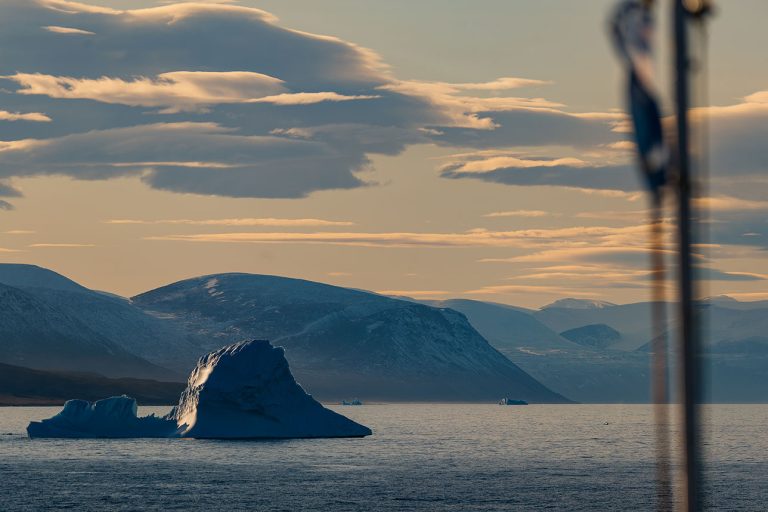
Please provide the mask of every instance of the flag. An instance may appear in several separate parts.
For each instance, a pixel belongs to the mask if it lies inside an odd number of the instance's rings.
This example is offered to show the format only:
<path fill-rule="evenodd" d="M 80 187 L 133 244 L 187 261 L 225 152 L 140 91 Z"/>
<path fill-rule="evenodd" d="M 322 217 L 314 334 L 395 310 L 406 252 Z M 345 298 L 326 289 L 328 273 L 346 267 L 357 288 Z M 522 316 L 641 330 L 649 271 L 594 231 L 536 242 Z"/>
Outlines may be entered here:
<path fill-rule="evenodd" d="M 615 46 L 628 72 L 627 104 L 632 123 L 641 170 L 649 190 L 657 197 L 661 195 L 661 190 L 667 181 L 668 151 L 664 142 L 661 115 L 654 79 L 652 54 L 653 19 L 649 0 L 623 0 L 618 5 L 611 20 L 611 32 Z"/>

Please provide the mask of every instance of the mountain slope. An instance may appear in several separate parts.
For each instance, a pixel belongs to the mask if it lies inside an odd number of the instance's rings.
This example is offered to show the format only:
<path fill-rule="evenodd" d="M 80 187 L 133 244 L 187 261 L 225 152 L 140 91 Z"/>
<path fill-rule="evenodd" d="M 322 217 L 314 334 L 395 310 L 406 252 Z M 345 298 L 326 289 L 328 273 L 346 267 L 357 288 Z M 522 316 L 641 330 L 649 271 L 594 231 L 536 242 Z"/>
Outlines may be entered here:
<path fill-rule="evenodd" d="M 326 401 L 358 396 L 369 400 L 456 401 L 496 400 L 501 396 L 513 396 L 540 402 L 564 402 L 563 398 L 542 385 L 498 352 L 457 312 L 313 282 L 280 277 L 246 274 L 219 274 L 182 281 L 133 297 L 131 301 L 153 314 L 174 317 L 198 338 L 210 338 L 209 349 L 244 339 L 267 339 L 286 349 L 286 356 L 297 379 L 313 393 Z"/>
<path fill-rule="evenodd" d="M 465 314 L 470 322 L 490 343 L 523 369 L 548 387 L 581 402 L 603 403 L 624 402 L 646 402 L 649 398 L 648 364 L 650 356 L 646 353 L 630 353 L 579 345 L 562 337 L 536 319 L 534 315 L 497 304 L 466 300 L 440 301 Z"/>
<path fill-rule="evenodd" d="M 450 299 L 452 300 L 433 301 L 429 304 L 439 307 L 450 308 L 460 312 L 468 317 L 472 325 L 498 350 L 526 348 L 533 350 L 543 350 L 575 348 L 573 344 L 560 336 L 554 331 L 537 320 L 530 314 L 515 308 L 508 307 L 504 305 L 464 299 Z"/>
<path fill-rule="evenodd" d="M 549 306 L 534 313 L 535 318 L 557 332 L 561 332 L 587 325 L 604 324 L 621 333 L 622 341 L 616 344 L 613 348 L 621 350 L 634 350 L 648 342 L 651 337 L 651 329 L 650 322 L 651 306 L 649 302 L 620 305 L 604 305 L 600 307 L 581 308 Z M 674 318 L 671 305 L 668 318 Z"/>
<path fill-rule="evenodd" d="M 580 345 L 598 348 L 606 348 L 617 343 L 621 340 L 621 333 L 610 327 L 604 324 L 592 324 L 570 329 L 559 334 L 570 341 Z"/>
<path fill-rule="evenodd" d="M 550 388 L 582 402 L 644 402 L 649 399 L 650 356 L 648 343 L 651 336 L 651 302 L 621 305 L 601 305 L 588 307 L 548 307 L 532 314 L 536 319 L 567 336 L 587 336 L 604 331 L 596 345 L 537 351 L 520 342 L 513 324 L 495 319 L 489 323 L 491 317 L 474 314 L 472 310 L 464 310 L 472 324 L 510 359 Z M 707 400 L 718 402 L 758 402 L 768 400 L 768 310 L 763 302 L 745 303 L 721 299 L 702 302 L 700 309 L 704 319 L 704 365 L 709 383 L 706 390 Z M 668 307 L 668 330 L 670 342 L 675 343 L 674 309 L 671 303 Z M 571 302 L 557 301 L 560 306 Z"/>
<path fill-rule="evenodd" d="M 161 378 L 168 375 L 166 370 L 128 352 L 107 338 L 92 330 L 87 324 L 25 291 L 0 284 L 0 362 L 43 369 L 98 372 L 110 376 L 127 376 Z"/>
<path fill-rule="evenodd" d="M 149 315 L 123 298 L 109 294 L 90 290 L 55 272 L 31 265 L 0 264 L 0 283 L 15 287 L 60 312 L 86 325 L 89 332 L 96 333 L 122 349 L 160 366 L 173 369 L 165 378 L 180 379 L 194 366 L 199 349 L 194 339 L 190 337 L 171 320 L 158 318 Z"/>
<path fill-rule="evenodd" d="M 48 269 L 34 265 L 2 263 L 0 266 L 0 282 L 9 286 L 17 288 L 38 288 L 69 291 L 88 291 L 88 289 L 79 284 L 74 281 Z"/>

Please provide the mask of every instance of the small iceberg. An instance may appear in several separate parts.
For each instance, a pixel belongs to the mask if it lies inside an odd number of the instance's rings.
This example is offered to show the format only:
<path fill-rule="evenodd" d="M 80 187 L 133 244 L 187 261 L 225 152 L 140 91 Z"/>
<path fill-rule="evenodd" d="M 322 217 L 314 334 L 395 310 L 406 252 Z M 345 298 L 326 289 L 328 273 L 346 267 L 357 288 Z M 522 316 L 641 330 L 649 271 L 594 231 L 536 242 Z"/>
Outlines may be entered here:
<path fill-rule="evenodd" d="M 342 400 L 341 405 L 346 406 L 359 406 L 363 405 L 363 402 L 356 398 L 355 399 L 349 400 Z"/>
<path fill-rule="evenodd" d="M 497 403 L 500 405 L 528 405 L 528 402 L 524 400 L 519 400 L 507 398 L 503 398 Z"/>
<path fill-rule="evenodd" d="M 43 421 L 30 423 L 27 429 L 30 438 L 92 438 L 173 437 L 228 439 L 262 439 L 360 437 L 371 435 L 370 429 L 324 407 L 305 392 L 292 376 L 282 348 L 272 346 L 268 341 L 254 340 L 234 344 L 202 357 L 192 372 L 178 405 L 165 417 L 137 417 L 136 400 L 127 396 L 110 398 L 92 403 L 82 400 L 69 400 L 59 414 Z"/>
<path fill-rule="evenodd" d="M 177 428 L 176 422 L 168 419 L 154 416 L 137 417 L 137 403 L 135 399 L 127 396 L 118 396 L 91 402 L 84 400 L 70 400 L 66 402 L 62 411 L 51 418 L 29 424 L 27 431 L 30 438 L 162 438 L 176 436 Z"/>

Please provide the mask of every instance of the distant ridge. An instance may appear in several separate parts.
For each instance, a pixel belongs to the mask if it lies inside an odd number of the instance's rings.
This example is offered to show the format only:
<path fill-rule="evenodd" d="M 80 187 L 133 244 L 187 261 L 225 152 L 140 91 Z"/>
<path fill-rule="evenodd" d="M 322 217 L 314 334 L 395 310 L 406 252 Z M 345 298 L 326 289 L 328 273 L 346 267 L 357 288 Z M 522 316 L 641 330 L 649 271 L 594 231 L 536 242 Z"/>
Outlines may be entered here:
<path fill-rule="evenodd" d="M 588 299 L 564 298 L 555 301 L 540 308 L 542 310 L 557 308 L 568 309 L 601 309 L 616 306 L 616 304 L 607 301 Z"/>
<path fill-rule="evenodd" d="M 127 394 L 136 398 L 141 405 L 174 405 L 178 400 L 178 396 L 184 388 L 184 384 L 179 382 L 162 382 L 153 380 L 126 378 L 113 379 L 92 373 L 44 371 L 0 363 L 0 406 L 41 405 L 60 405 L 69 399 L 76 398 L 90 401 L 106 397 Z"/>
<path fill-rule="evenodd" d="M 15 287 L 44 288 L 56 290 L 89 292 L 90 290 L 68 278 L 51 270 L 36 265 L 4 263 L 0 265 L 0 282 L 9 286 Z"/>
<path fill-rule="evenodd" d="M 620 341 L 621 341 L 621 333 L 607 325 L 603 324 L 592 324 L 568 330 L 560 333 L 561 336 L 580 345 L 598 348 L 606 348 Z"/>

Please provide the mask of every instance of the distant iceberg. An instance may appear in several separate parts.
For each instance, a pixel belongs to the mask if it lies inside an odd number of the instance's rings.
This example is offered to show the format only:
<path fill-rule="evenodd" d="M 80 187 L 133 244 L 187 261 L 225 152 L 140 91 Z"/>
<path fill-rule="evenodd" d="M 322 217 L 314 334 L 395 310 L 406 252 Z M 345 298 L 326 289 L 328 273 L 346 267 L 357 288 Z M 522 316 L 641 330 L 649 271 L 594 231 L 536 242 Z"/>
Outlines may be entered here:
<path fill-rule="evenodd" d="M 62 411 L 53 417 L 37 422 L 31 422 L 26 429 L 30 438 L 160 438 L 176 436 L 177 430 L 177 423 L 169 419 L 153 416 L 137 417 L 137 403 L 135 399 L 127 396 L 119 396 L 91 402 L 84 400 L 70 400 L 66 402 Z"/>
<path fill-rule="evenodd" d="M 513 399 L 509 398 L 504 398 L 499 401 L 499 405 L 528 405 L 528 402 L 524 400 Z"/>
<path fill-rule="evenodd" d="M 273 347 L 268 341 L 256 340 L 233 344 L 201 358 L 189 378 L 187 388 L 182 394 L 178 405 L 165 417 L 137 417 L 135 399 L 127 397 L 114 397 L 92 403 L 81 400 L 71 400 L 66 403 L 62 412 L 49 419 L 30 423 L 27 430 L 30 437 L 81 438 L 174 437 L 231 439 L 325 438 L 330 437 L 362 437 L 372 434 L 370 429 L 324 407 L 303 390 L 292 376 L 282 348 Z"/>

